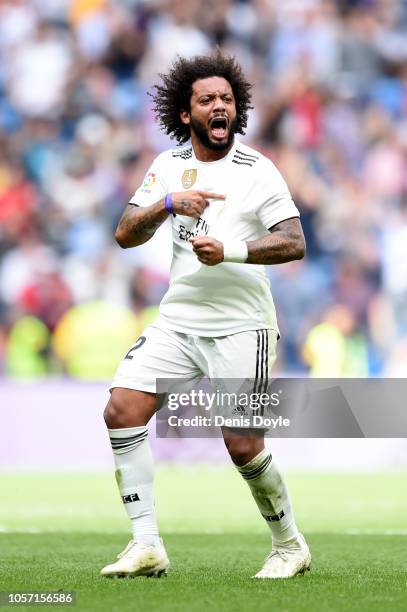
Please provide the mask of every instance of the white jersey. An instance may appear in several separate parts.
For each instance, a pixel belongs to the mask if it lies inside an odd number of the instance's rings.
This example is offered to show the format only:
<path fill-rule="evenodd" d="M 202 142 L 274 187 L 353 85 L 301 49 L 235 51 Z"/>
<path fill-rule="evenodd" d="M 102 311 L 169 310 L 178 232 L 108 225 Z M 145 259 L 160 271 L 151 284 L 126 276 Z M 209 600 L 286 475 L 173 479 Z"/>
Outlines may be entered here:
<path fill-rule="evenodd" d="M 254 329 L 273 329 L 278 332 L 275 309 L 270 290 L 270 284 L 263 265 L 240 263 L 222 263 L 215 266 L 207 266 L 199 262 L 189 241 L 191 237 L 207 235 L 221 241 L 252 241 L 267 235 L 269 228 L 286 219 L 299 216 L 299 212 L 293 202 L 284 179 L 271 161 L 255 150 L 235 140 L 234 145 L 226 156 L 217 161 L 203 162 L 196 159 L 191 143 L 164 152 L 157 157 L 148 171 L 142 184 L 129 202 L 145 207 L 157 202 L 168 193 L 192 190 L 203 190 L 226 195 L 226 201 L 212 200 L 199 219 L 180 215 L 171 216 L 173 237 L 173 254 L 169 288 L 160 305 L 159 321 L 172 330 L 192 335 L 218 337 Z"/>

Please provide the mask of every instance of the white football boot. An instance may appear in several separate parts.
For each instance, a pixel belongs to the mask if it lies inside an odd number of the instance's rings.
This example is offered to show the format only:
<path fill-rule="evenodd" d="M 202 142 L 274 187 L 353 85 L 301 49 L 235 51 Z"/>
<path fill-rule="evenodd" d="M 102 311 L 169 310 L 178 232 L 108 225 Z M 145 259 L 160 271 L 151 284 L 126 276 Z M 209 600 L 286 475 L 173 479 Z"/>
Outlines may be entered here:
<path fill-rule="evenodd" d="M 311 555 L 307 544 L 303 535 L 300 533 L 296 539 L 283 545 L 275 545 L 266 559 L 262 569 L 252 578 L 265 579 L 276 579 L 293 577 L 299 574 L 304 574 L 306 570 L 310 570 L 311 562 Z"/>
<path fill-rule="evenodd" d="M 109 577 L 127 577 L 144 576 L 157 577 L 166 576 L 170 563 L 162 541 L 160 538 L 160 546 L 148 546 L 141 543 L 131 540 L 126 547 L 118 556 L 118 561 L 112 564 L 105 566 L 100 572 L 102 576 Z"/>

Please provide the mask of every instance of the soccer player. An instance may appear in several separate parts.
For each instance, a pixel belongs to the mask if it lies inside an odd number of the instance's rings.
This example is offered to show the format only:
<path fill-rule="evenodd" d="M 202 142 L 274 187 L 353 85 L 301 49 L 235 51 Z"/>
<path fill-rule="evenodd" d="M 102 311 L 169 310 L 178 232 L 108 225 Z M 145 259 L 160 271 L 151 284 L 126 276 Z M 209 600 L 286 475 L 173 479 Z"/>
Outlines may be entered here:
<path fill-rule="evenodd" d="M 304 257 L 305 244 L 297 209 L 282 177 L 271 161 L 236 138 L 237 133 L 244 134 L 251 98 L 249 85 L 234 57 L 226 57 L 218 50 L 213 56 L 176 60 L 153 95 L 157 117 L 164 131 L 178 141 L 180 145 L 157 156 L 125 211 L 116 230 L 116 240 L 122 248 L 138 247 L 150 239 L 160 225 L 168 219 L 172 222 L 173 246 L 170 286 L 161 303 L 158 319 L 146 329 L 119 366 L 111 387 L 111 396 L 105 411 L 105 418 L 114 454 L 118 486 L 132 526 L 133 538 L 115 562 L 101 569 L 102 576 L 159 576 L 167 573 L 169 561 L 158 531 L 153 495 L 154 466 L 148 440 L 147 424 L 158 408 L 156 378 L 173 378 L 193 380 L 204 375 L 214 378 L 266 379 L 274 362 L 278 331 L 274 306 L 264 265 L 283 263 Z M 245 480 L 272 534 L 272 550 L 255 578 L 268 579 L 292 577 L 310 568 L 311 556 L 303 535 L 298 532 L 285 482 L 276 462 L 264 445 L 264 431 L 243 431 L 224 427 L 222 433 L 231 459 Z"/>

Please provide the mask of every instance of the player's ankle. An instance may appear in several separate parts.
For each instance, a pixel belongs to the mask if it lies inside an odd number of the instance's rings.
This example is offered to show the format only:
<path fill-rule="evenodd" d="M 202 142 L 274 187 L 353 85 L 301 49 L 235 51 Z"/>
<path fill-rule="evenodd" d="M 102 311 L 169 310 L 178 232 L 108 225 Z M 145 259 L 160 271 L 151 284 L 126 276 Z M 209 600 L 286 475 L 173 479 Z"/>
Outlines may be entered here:
<path fill-rule="evenodd" d="M 273 548 L 291 548 L 296 549 L 301 548 L 302 544 L 301 540 L 299 536 L 299 532 L 297 531 L 296 535 L 292 536 L 291 534 L 289 538 L 276 539 L 274 536 L 272 539 L 273 544 Z"/>
<path fill-rule="evenodd" d="M 139 543 L 144 545 L 145 546 L 152 546 L 156 547 L 161 546 L 161 540 L 159 535 L 142 534 L 136 533 L 138 534 L 133 534 L 134 539 Z"/>

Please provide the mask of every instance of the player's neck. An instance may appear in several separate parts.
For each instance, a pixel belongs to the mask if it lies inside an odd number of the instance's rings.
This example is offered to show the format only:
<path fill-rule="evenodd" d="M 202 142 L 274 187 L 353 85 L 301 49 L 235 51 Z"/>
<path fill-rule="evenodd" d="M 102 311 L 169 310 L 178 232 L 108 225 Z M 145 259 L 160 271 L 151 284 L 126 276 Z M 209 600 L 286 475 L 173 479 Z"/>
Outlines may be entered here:
<path fill-rule="evenodd" d="M 214 151 L 209 149 L 200 142 L 196 135 L 192 133 L 191 136 L 191 141 L 195 155 L 195 156 L 198 161 L 207 162 L 217 161 L 223 158 L 227 155 L 234 145 L 234 140 L 228 148 L 220 151 Z"/>

